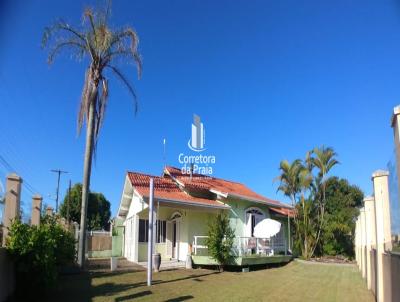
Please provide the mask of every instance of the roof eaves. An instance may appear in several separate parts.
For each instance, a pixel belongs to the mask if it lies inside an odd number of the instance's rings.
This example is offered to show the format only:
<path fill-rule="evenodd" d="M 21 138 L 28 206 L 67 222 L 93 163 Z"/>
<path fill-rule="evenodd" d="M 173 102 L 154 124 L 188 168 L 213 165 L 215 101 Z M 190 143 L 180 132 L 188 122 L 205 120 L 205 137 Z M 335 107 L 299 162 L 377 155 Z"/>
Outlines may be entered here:
<path fill-rule="evenodd" d="M 228 196 L 230 196 L 241 199 L 254 202 L 263 204 L 267 204 L 269 206 L 279 208 L 286 208 L 291 209 L 293 208 L 289 205 L 286 205 L 282 203 L 277 204 L 269 202 L 266 200 L 258 199 L 242 195 L 233 193 L 228 193 Z"/>
<path fill-rule="evenodd" d="M 210 192 L 222 197 L 227 198 L 228 194 L 228 193 L 221 192 L 217 190 L 213 189 L 208 190 L 210 191 Z"/>
<path fill-rule="evenodd" d="M 167 202 L 179 204 L 184 205 L 188 205 L 193 206 L 210 208 L 223 209 L 230 209 L 231 207 L 219 201 L 216 202 L 221 203 L 221 205 L 214 205 L 198 202 L 192 202 L 183 200 L 175 199 L 164 198 L 154 197 L 155 200 L 163 202 Z M 148 197 L 146 197 L 146 202 L 148 202 Z"/>

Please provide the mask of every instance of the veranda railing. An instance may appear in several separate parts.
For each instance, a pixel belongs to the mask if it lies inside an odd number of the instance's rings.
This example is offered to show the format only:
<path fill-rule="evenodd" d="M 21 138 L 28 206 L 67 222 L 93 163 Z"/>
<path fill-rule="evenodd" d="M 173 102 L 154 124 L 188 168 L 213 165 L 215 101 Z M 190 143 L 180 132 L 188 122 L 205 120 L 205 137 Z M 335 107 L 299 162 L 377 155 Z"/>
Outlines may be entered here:
<path fill-rule="evenodd" d="M 240 236 L 242 237 L 235 237 L 234 244 L 232 250 L 232 254 L 238 256 L 243 256 L 255 254 L 268 256 L 272 256 L 278 254 L 287 254 L 287 248 L 286 241 L 279 238 L 275 236 L 270 238 L 248 237 Z M 192 243 L 194 255 L 203 255 L 207 254 L 208 249 L 205 242 L 208 236 L 194 236 L 193 245 Z"/>

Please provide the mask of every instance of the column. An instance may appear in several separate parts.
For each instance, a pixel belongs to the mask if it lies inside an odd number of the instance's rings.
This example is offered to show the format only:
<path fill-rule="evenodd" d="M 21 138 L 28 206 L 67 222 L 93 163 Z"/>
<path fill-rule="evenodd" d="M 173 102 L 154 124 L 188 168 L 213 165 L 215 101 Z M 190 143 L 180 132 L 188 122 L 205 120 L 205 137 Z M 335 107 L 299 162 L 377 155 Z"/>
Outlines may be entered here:
<path fill-rule="evenodd" d="M 365 217 L 366 231 L 366 266 L 367 274 L 366 272 L 367 281 L 367 285 L 368 289 L 372 289 L 372 273 L 371 269 L 372 265 L 372 261 L 375 261 L 371 257 L 371 253 L 372 249 L 376 249 L 376 234 L 375 225 L 376 221 L 375 214 L 374 197 L 370 196 L 364 198 Z"/>
<path fill-rule="evenodd" d="M 400 106 L 398 106 L 393 109 L 393 114 L 391 120 L 391 127 L 393 128 L 394 140 L 395 149 L 396 155 L 396 169 L 398 174 L 399 174 L 400 170 Z M 398 175 L 398 185 L 399 193 L 400 191 L 400 175 Z"/>
<path fill-rule="evenodd" d="M 356 224 L 354 230 L 354 251 L 356 258 L 356 260 L 357 266 L 360 260 L 358 254 L 358 216 L 356 219 Z"/>
<path fill-rule="evenodd" d="M 3 245 L 5 245 L 5 240 L 8 234 L 8 230 L 7 228 L 11 226 L 12 220 L 19 219 L 20 213 L 20 202 L 21 190 L 22 178 L 17 175 L 13 173 L 7 176 L 6 186 L 5 201 L 5 205 L 3 215 Z"/>
<path fill-rule="evenodd" d="M 31 221 L 31 225 L 39 225 L 40 223 L 41 210 L 42 198 L 40 195 L 34 195 L 32 198 L 32 206 Z"/>
<path fill-rule="evenodd" d="M 53 208 L 49 206 L 46 208 L 46 215 L 51 216 L 53 216 Z"/>
<path fill-rule="evenodd" d="M 372 177 L 374 189 L 375 201 L 376 230 L 377 262 L 377 272 L 376 276 L 377 280 L 377 293 L 376 297 L 378 302 L 383 302 L 385 297 L 384 288 L 383 259 L 385 250 L 391 250 L 391 240 L 390 219 L 389 200 L 388 177 L 389 173 L 386 171 L 380 170 L 373 173 Z"/>
<path fill-rule="evenodd" d="M 361 273 L 363 278 L 366 278 L 366 234 L 365 215 L 365 209 L 361 207 L 360 212 L 360 248 L 361 258 L 360 256 L 361 262 Z"/>

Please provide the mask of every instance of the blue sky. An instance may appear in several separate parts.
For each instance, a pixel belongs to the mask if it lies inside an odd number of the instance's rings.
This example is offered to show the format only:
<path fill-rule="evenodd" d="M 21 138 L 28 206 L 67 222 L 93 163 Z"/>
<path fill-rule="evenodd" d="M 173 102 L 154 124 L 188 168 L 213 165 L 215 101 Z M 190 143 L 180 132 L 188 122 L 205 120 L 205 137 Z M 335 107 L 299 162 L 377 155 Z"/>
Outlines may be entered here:
<path fill-rule="evenodd" d="M 331 172 L 361 187 L 367 195 L 371 193 L 371 172 L 385 167 L 392 154 L 393 138 L 390 122 L 392 108 L 400 103 L 400 6 L 393 1 L 113 1 L 113 21 L 114 26 L 133 25 L 140 36 L 140 48 L 144 63 L 143 78 L 138 82 L 133 66 L 124 66 L 123 70 L 133 80 L 140 102 L 139 114 L 135 117 L 131 97 L 116 79 L 111 81 L 109 106 L 99 142 L 97 159 L 92 172 L 92 190 L 103 192 L 111 202 L 114 215 L 121 195 L 125 172 L 131 170 L 160 175 L 163 164 L 163 138 L 167 138 L 167 164 L 177 165 L 179 152 L 190 153 L 187 147 L 193 113 L 200 115 L 206 129 L 206 153 L 216 155 L 215 176 L 240 181 L 268 197 L 285 200 L 277 191 L 273 180 L 277 175 L 280 160 L 304 157 L 306 151 L 315 146 L 326 145 L 334 147 L 341 163 Z M 61 180 L 62 198 L 70 177 L 75 183 L 82 180 L 84 136 L 76 136 L 76 116 L 87 61 L 75 62 L 68 55 L 60 56 L 52 66 L 46 65 L 46 53 L 40 47 L 42 29 L 60 16 L 72 24 L 80 24 L 83 9 L 90 1 L 32 1 L 11 1 L 2 8 L 0 36 L 0 154 L 37 190 L 44 196 L 46 204 L 55 205 L 48 195 L 55 193 L 56 175 L 48 171 L 57 167 L 71 172 Z M 23 195 L 24 211 L 30 212 L 31 193 L 24 187 Z M 0 179 L 4 179 L 9 170 L 0 165 Z"/>

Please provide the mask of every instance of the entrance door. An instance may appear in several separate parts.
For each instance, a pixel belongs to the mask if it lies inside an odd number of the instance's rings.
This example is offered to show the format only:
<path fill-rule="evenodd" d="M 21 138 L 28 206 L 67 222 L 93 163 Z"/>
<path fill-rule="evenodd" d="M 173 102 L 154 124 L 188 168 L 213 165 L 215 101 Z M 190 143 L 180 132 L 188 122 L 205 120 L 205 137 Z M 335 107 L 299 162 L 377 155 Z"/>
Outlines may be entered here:
<path fill-rule="evenodd" d="M 172 226 L 173 224 L 173 239 L 172 244 L 173 242 L 172 247 L 173 247 L 172 252 L 172 258 L 177 258 L 177 225 L 176 221 L 173 221 Z"/>
<path fill-rule="evenodd" d="M 167 252 L 166 250 L 167 257 L 171 257 L 173 259 L 179 259 L 179 251 L 180 229 L 180 221 L 181 215 L 179 212 L 175 212 L 171 217 L 169 221 L 167 221 L 166 226 L 166 234 Z"/>

